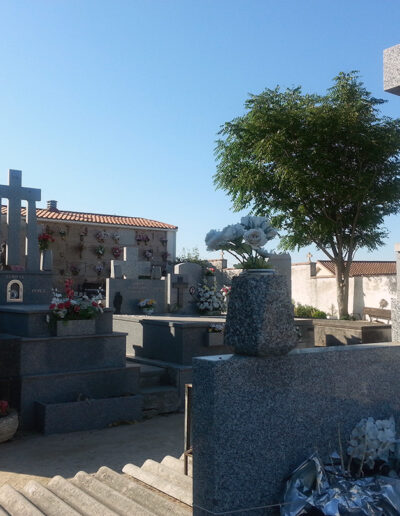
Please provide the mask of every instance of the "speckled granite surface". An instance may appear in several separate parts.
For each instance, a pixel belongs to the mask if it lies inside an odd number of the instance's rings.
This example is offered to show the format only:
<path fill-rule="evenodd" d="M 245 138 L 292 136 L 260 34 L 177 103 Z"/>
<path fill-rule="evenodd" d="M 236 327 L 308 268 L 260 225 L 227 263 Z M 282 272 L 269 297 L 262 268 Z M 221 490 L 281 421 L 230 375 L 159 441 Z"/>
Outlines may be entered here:
<path fill-rule="evenodd" d="M 397 268 L 397 297 L 394 299 L 392 299 L 392 304 L 391 308 L 392 312 L 392 342 L 400 342 L 400 243 L 395 245 Z"/>
<path fill-rule="evenodd" d="M 248 274 L 244 273 L 233 279 L 225 330 L 225 345 L 234 346 L 235 353 L 244 355 L 257 356 L 282 355 L 287 353 L 297 345 L 297 339 L 294 328 L 293 307 L 287 289 L 286 280 L 282 275 L 276 275 Z"/>
<path fill-rule="evenodd" d="M 384 90 L 393 94 L 400 95 L 400 45 L 396 45 L 391 47 L 384 50 L 383 55 L 383 60 Z"/>
<path fill-rule="evenodd" d="M 354 425 L 363 417 L 385 418 L 393 414 L 400 431 L 400 345 L 386 343 L 313 349 L 297 349 L 285 356 L 264 358 L 227 355 L 194 359 L 193 401 L 194 497 L 194 516 L 209 514 L 200 508 L 217 513 L 238 510 L 235 515 L 251 516 L 274 513 L 263 510 L 243 512 L 246 508 L 262 506 L 281 502 L 285 478 L 317 448 L 322 456 L 337 448 L 338 428 L 339 423 L 343 437 L 347 438 Z"/>

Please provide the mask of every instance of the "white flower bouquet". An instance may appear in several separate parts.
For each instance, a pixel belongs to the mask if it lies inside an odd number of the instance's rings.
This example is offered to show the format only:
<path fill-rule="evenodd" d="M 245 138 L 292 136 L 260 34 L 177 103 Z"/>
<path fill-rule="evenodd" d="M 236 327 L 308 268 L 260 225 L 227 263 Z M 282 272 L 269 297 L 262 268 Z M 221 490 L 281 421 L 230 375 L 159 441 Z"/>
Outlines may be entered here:
<path fill-rule="evenodd" d="M 205 240 L 207 246 L 207 250 L 212 251 L 221 250 L 226 251 L 236 258 L 240 262 L 236 267 L 245 269 L 262 268 L 268 268 L 268 252 L 263 247 L 267 242 L 277 236 L 277 232 L 272 227 L 269 221 L 266 217 L 252 216 L 246 216 L 241 219 L 240 224 L 228 225 L 220 231 L 212 229 L 207 234 Z"/>

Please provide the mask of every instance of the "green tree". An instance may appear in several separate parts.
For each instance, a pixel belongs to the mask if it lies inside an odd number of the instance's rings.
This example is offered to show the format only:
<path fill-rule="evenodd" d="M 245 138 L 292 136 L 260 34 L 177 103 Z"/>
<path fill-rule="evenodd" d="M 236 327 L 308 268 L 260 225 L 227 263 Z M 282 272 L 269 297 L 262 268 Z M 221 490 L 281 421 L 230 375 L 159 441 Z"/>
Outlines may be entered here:
<path fill-rule="evenodd" d="M 298 87 L 281 91 L 279 87 L 251 96 L 245 103 L 246 111 L 244 115 L 224 124 L 220 130 L 216 148 L 217 172 L 214 177 L 215 185 L 229 193 L 236 211 L 249 207 L 258 215 L 270 215 L 273 226 L 285 232 L 281 242 L 281 249 L 290 250 L 314 244 L 336 265 L 337 297 L 340 317 L 348 314 L 349 271 L 356 252 L 359 248 L 376 249 L 382 244 L 387 232 L 383 224 L 385 216 L 400 212 L 400 120 L 381 116 L 378 106 L 385 101 L 373 97 L 363 86 L 356 72 L 338 74 L 326 95 L 306 94 Z"/>

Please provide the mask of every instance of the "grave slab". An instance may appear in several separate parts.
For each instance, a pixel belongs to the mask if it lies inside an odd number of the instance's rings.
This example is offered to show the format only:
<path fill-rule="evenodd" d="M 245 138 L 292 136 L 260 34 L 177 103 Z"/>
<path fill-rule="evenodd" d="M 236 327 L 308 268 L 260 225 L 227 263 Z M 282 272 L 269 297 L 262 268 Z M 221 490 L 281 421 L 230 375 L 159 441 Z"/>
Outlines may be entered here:
<path fill-rule="evenodd" d="M 213 513 L 234 513 L 252 516 L 278 513 L 277 508 L 251 509 L 281 503 L 285 481 L 295 468 L 317 449 L 324 459 L 338 447 L 338 425 L 343 437 L 343 446 L 355 424 L 362 418 L 371 416 L 380 419 L 394 416 L 398 429 L 400 424 L 400 345 L 385 343 L 338 347 L 293 350 L 288 355 L 264 358 L 229 355 L 197 358 L 193 360 L 193 400 L 192 433 L 195 456 L 193 478 L 194 516 L 203 516 Z"/>

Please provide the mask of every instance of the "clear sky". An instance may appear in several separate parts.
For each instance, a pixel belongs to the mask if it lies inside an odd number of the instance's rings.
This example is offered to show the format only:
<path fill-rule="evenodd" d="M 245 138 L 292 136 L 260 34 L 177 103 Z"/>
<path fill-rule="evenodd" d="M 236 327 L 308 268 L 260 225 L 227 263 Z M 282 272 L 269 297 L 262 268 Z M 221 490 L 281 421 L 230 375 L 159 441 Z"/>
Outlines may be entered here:
<path fill-rule="evenodd" d="M 243 113 L 243 104 L 249 93 L 258 93 L 267 88 L 302 85 L 305 91 L 324 93 L 339 71 L 359 70 L 366 86 L 374 95 L 388 100 L 382 112 L 393 117 L 400 117 L 400 98 L 382 91 L 382 50 L 400 42 L 400 2 L 396 0 L 195 0 L 2 0 L 0 6 L 0 182 L 6 182 L 8 168 L 23 169 L 23 185 L 42 188 L 43 207 L 47 199 L 58 199 L 60 209 L 145 217 L 179 225 L 177 249 L 198 247 L 203 257 L 217 256 L 206 252 L 203 238 L 208 230 L 239 221 L 242 214 L 232 212 L 230 200 L 223 191 L 215 191 L 212 178 L 215 172 L 214 146 L 220 125 Z M 385 247 L 372 254 L 360 251 L 357 259 L 393 259 L 393 246 L 400 238 L 400 216 L 387 219 L 390 236 Z M 292 254 L 293 261 L 305 261 L 308 248 Z M 311 250 L 315 258 L 324 258 L 321 252 Z"/>

